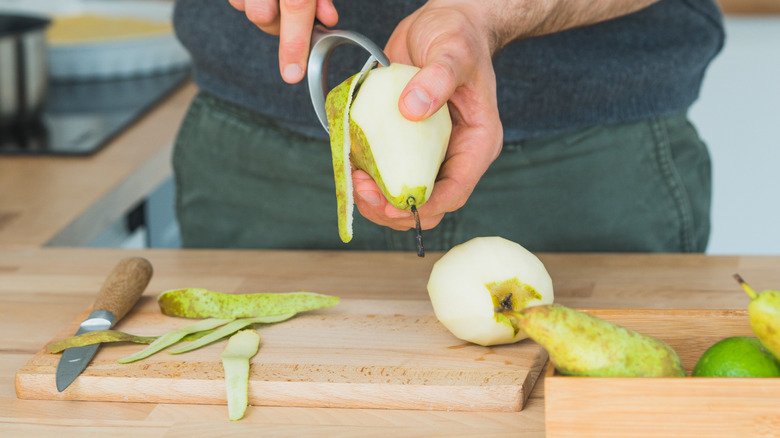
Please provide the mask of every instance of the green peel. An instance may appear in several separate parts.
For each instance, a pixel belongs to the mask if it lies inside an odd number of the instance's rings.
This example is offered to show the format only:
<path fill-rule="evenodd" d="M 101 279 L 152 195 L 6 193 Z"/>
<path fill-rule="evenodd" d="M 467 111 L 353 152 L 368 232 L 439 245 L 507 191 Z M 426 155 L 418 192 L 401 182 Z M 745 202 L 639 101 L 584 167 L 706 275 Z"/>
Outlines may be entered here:
<path fill-rule="evenodd" d="M 221 355 L 222 362 L 225 374 L 227 406 L 230 420 L 234 421 L 240 419 L 244 416 L 248 403 L 249 369 L 250 365 L 249 361 L 257 352 L 259 348 L 260 338 L 259 334 L 252 329 L 240 331 L 231 336 L 225 349 Z"/>
<path fill-rule="evenodd" d="M 124 364 L 134 362 L 146 358 L 178 342 L 189 334 L 206 330 L 210 330 L 232 321 L 234 319 L 223 319 L 212 318 L 194 323 L 168 332 L 162 335 L 146 348 L 130 356 L 124 358 L 118 359 L 118 362 Z"/>
<path fill-rule="evenodd" d="M 342 241 L 346 243 L 352 240 L 353 233 L 353 223 L 354 203 L 352 191 L 352 184 L 350 154 L 351 145 L 349 127 L 349 111 L 356 86 L 363 72 L 359 72 L 337 86 L 330 91 L 326 98 L 326 112 L 328 121 L 337 203 L 337 213 L 339 234 Z"/>
<path fill-rule="evenodd" d="M 232 294 L 215 292 L 200 288 L 189 288 L 168 291 L 158 296 L 158 304 L 163 314 L 171 316 L 190 318 L 240 318 L 268 316 L 302 312 L 335 306 L 339 301 L 338 297 L 308 292 L 241 294 Z"/>
<path fill-rule="evenodd" d="M 250 325 L 262 323 L 267 324 L 280 322 L 288 319 L 294 316 L 294 312 L 290 314 L 238 319 L 218 328 L 209 334 L 187 345 L 168 351 L 172 354 L 179 354 L 194 350 L 219 340 L 236 332 Z"/>
<path fill-rule="evenodd" d="M 92 345 L 101 343 L 124 342 L 129 342 L 143 344 L 151 344 L 158 337 L 146 337 L 134 335 L 114 330 L 103 330 L 99 331 L 89 332 L 47 344 L 45 348 L 47 353 L 53 354 L 61 352 L 67 348 L 71 348 Z"/>
<path fill-rule="evenodd" d="M 68 338 L 47 344 L 45 348 L 47 353 L 54 354 L 59 353 L 68 348 L 85 346 L 106 343 L 129 342 L 141 344 L 150 344 L 160 337 L 158 336 L 145 337 L 114 330 L 105 330 L 101 331 L 90 332 Z M 213 329 L 190 333 L 183 338 L 178 342 L 183 342 L 194 341 L 213 332 Z"/>

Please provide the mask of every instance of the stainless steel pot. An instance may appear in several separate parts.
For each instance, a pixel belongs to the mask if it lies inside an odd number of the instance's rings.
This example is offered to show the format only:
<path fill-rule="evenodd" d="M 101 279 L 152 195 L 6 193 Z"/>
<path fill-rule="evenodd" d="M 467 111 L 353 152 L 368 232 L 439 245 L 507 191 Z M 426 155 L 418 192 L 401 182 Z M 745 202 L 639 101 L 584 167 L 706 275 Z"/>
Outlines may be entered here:
<path fill-rule="evenodd" d="M 0 128 L 29 123 L 39 118 L 46 97 L 48 80 L 48 56 L 45 32 L 49 19 L 33 16 L 0 14 Z"/>

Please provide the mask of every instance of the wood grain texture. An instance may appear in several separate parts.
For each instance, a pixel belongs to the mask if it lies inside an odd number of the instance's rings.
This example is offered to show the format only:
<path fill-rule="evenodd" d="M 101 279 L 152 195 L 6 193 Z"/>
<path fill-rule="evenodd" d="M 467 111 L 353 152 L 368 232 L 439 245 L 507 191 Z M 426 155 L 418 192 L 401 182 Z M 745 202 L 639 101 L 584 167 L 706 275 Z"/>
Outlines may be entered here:
<path fill-rule="evenodd" d="M 780 378 L 588 378 L 561 376 L 548 372 L 545 378 L 545 413 L 548 438 L 589 437 L 717 437 L 780 436 Z M 679 353 L 689 375 L 700 355 L 715 342 L 730 336 L 753 336 L 746 311 L 644 310 L 594 310 L 588 312 L 618 324 L 664 340 Z"/>
<path fill-rule="evenodd" d="M 262 347 L 253 359 L 250 374 L 250 403 L 254 405 L 481 411 L 519 411 L 526 400 L 547 359 L 546 351 L 531 341 L 508 346 L 482 347 L 458 341 L 437 321 L 428 302 L 421 301 L 344 299 L 337 307 L 303 314 L 280 324 L 261 326 Z M 178 355 L 165 352 L 131 364 L 119 364 L 115 361 L 144 347 L 136 345 L 104 345 L 87 368 L 67 390 L 59 394 L 53 384 L 59 356 L 40 352 L 16 375 L 16 391 L 19 398 L 178 403 L 225 404 L 224 375 L 219 355 L 226 345 L 224 340 L 198 350 Z M 194 320 L 161 315 L 154 297 L 147 297 L 115 328 L 132 334 L 157 335 L 190 323 Z M 80 321 L 79 316 L 60 336 L 70 336 Z"/>
<path fill-rule="evenodd" d="M 717 0 L 724 14 L 731 15 L 742 15 L 771 16 L 780 14 L 780 3 L 776 0 Z"/>
<path fill-rule="evenodd" d="M 105 310 L 111 312 L 118 322 L 126 315 L 135 304 L 143 293 L 151 278 L 153 271 L 152 265 L 143 257 L 129 257 L 121 260 L 106 279 L 99 292 L 92 310 Z"/>
<path fill-rule="evenodd" d="M 227 435 L 277 437 L 301 436 L 486 437 L 517 437 L 538 438 L 545 437 L 545 378 L 537 382 L 522 412 L 485 412 L 250 406 L 241 422 L 229 422 L 225 405 L 62 401 L 16 398 L 13 378 L 47 341 L 57 337 L 91 305 L 106 275 L 122 257 L 141 256 L 151 260 L 156 272 L 141 300 L 147 300 L 168 289 L 199 286 L 225 292 L 280 292 L 303 289 L 338 295 L 345 299 L 428 301 L 425 285 L 430 268 L 441 254 L 429 253 L 421 260 L 412 253 L 273 251 L 150 250 L 146 251 L 58 248 L 0 248 L 0 437 L 125 435 L 159 437 L 210 437 Z M 737 271 L 758 290 L 780 286 L 780 257 L 620 254 L 539 254 L 553 279 L 557 303 L 579 308 L 686 309 L 746 309 L 749 299 L 730 276 Z M 649 423 L 636 421 L 637 430 Z M 651 422 L 663 422 L 660 413 Z"/>

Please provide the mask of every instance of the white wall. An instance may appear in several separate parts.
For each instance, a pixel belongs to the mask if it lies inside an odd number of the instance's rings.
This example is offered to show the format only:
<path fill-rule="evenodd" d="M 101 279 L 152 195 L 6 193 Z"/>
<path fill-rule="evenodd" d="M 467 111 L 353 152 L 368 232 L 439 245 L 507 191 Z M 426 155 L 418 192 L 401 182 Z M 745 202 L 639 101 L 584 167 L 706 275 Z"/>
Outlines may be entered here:
<path fill-rule="evenodd" d="M 780 17 L 730 17 L 726 18 L 726 46 L 708 70 L 700 98 L 691 110 L 690 117 L 710 149 L 713 163 L 713 193 L 712 232 L 707 252 L 711 254 L 763 254 L 780 255 Z"/>

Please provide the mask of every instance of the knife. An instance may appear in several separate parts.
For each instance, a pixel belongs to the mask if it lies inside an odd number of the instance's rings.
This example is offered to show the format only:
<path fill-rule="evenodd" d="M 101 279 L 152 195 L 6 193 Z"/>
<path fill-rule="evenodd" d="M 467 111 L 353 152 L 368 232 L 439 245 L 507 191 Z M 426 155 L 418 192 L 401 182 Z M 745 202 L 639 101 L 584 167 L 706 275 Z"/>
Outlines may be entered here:
<path fill-rule="evenodd" d="M 87 319 L 82 322 L 76 335 L 94 331 L 107 330 L 128 313 L 140 297 L 151 279 L 153 270 L 149 261 L 139 257 L 129 257 L 121 260 L 105 280 L 94 303 L 92 312 Z M 87 346 L 67 348 L 63 353 L 56 371 L 56 385 L 59 392 L 65 390 L 81 373 L 85 369 L 101 344 L 95 344 Z"/>

